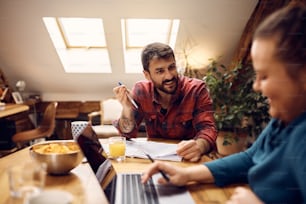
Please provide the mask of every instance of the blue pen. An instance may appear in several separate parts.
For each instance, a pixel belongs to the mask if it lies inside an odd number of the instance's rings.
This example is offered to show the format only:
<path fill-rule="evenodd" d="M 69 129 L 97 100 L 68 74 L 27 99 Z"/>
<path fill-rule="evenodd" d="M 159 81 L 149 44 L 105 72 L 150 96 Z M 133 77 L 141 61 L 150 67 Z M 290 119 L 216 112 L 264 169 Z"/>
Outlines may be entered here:
<path fill-rule="evenodd" d="M 127 96 L 130 101 L 137 110 L 138 108 L 138 106 L 131 96 L 127 93 Z M 120 86 L 123 85 L 121 82 L 118 82 L 118 83 Z"/>

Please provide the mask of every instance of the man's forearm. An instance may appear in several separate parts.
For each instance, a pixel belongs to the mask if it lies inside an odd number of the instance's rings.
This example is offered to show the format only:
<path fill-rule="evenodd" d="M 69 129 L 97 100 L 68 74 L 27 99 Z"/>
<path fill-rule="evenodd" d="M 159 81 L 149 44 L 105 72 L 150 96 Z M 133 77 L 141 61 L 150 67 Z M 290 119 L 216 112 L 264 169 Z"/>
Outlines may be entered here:
<path fill-rule="evenodd" d="M 132 109 L 126 109 L 126 108 L 122 110 L 122 114 L 120 119 L 119 120 L 119 126 L 120 130 L 124 133 L 129 133 L 134 129 L 135 125 L 135 120 L 134 118 Z"/>

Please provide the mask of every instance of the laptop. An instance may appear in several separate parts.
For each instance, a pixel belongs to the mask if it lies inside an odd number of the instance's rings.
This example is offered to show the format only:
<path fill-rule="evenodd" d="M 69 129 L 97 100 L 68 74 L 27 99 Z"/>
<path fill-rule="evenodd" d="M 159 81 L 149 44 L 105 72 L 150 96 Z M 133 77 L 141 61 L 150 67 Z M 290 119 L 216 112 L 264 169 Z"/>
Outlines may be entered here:
<path fill-rule="evenodd" d="M 146 184 L 141 184 L 141 172 L 134 173 L 119 173 L 114 176 L 109 184 L 103 189 L 110 204 L 168 204 L 173 201 L 177 204 L 184 203 L 192 204 L 194 202 L 186 187 L 179 187 L 172 185 L 161 185 L 157 183 L 157 179 L 162 175 L 155 174 Z M 99 141 L 97 136 L 89 124 L 76 140 L 88 162 L 95 173 L 97 178 L 100 183 L 109 175 L 111 168 L 111 162 L 105 157 L 105 153 L 102 146 Z"/>

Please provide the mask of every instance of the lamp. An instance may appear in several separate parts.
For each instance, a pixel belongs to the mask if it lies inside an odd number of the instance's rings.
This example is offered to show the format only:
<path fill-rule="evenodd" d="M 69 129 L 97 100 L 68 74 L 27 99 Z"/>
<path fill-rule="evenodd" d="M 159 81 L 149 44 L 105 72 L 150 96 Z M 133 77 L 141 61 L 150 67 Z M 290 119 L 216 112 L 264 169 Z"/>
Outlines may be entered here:
<path fill-rule="evenodd" d="M 17 80 L 16 87 L 16 88 L 19 92 L 23 92 L 25 89 L 26 85 L 25 81 L 21 80 L 19 80 L 18 82 Z"/>
<path fill-rule="evenodd" d="M 21 80 L 20 80 L 16 82 L 16 88 L 18 91 L 19 92 L 20 92 L 22 100 L 24 97 L 23 92 L 24 92 L 26 85 L 25 81 Z"/>

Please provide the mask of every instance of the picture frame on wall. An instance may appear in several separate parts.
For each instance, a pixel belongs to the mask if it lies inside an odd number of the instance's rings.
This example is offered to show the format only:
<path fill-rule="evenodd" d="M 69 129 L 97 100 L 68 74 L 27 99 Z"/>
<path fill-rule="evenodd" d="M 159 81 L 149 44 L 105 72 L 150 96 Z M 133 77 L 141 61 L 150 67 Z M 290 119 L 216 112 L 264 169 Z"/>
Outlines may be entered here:
<path fill-rule="evenodd" d="M 16 104 L 22 104 L 23 102 L 22 96 L 21 96 L 20 92 L 12 92 L 12 96 Z"/>

